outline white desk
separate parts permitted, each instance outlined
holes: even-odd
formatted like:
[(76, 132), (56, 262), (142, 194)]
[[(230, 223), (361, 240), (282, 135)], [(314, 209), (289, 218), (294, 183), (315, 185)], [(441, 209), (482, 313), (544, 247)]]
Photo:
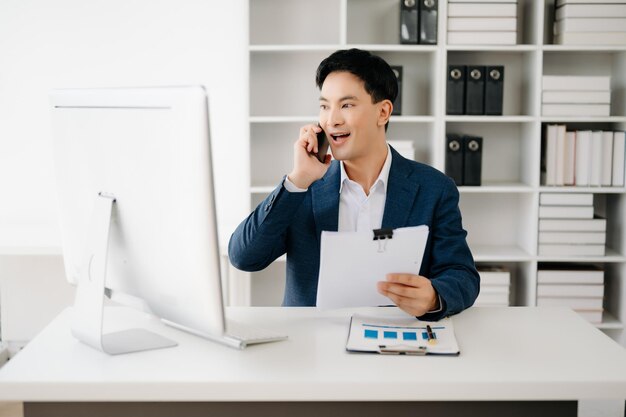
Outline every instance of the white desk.
[[(497, 406), (520, 400), (506, 410), (506, 415), (576, 415), (576, 401), (580, 399), (626, 399), (626, 350), (568, 309), (518, 307), (514, 308), (472, 308), (453, 318), (461, 352), (460, 357), (420, 357), (346, 353), (345, 348), (350, 316), (355, 310), (320, 311), (314, 308), (232, 308), (228, 313), (235, 319), (287, 332), (289, 341), (249, 347), (243, 351), (237, 351), (170, 328), (147, 316), (124, 308), (109, 308), (109, 330), (139, 325), (154, 330), (179, 342), (176, 348), (116, 356), (107, 356), (80, 343), (69, 334), (69, 308), (57, 318), (0, 371), (0, 401), (25, 401), (25, 415), (72, 415), (73, 407), (85, 407), (84, 402), (121, 402), (116, 405), (132, 406), (123, 402), (160, 403), (158, 410), (175, 410), (164, 406), (164, 402), (178, 403), (175, 407), (210, 405), (235, 405), (240, 401), (252, 407), (251, 415), (294, 415), (293, 406), (318, 402), (324, 405), (314, 415), (346, 415), (340, 405), (361, 405), (360, 415), (381, 415), (381, 410), (367, 414), (374, 404), (401, 416), (402, 405), (408, 410), (455, 406), (466, 415), (489, 415), (493, 410), (473, 407), (495, 401)], [(357, 309), (366, 314), (396, 314), (397, 309)], [(110, 408), (97, 415), (97, 408), (116, 404), (92, 404), (89, 413), (92, 417), (113, 412)], [(234, 414), (221, 410), (221, 415), (244, 415), (239, 407)], [(190, 407), (186, 415), (196, 415)], [(283, 409), (278, 402), (288, 402)]]

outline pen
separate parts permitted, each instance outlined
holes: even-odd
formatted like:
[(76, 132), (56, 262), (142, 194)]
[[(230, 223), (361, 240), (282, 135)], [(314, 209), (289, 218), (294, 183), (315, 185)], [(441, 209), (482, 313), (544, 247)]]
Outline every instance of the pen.
[(428, 341), (431, 345), (432, 344), (436, 343), (436, 339), (431, 327), (429, 326), (431, 325), (426, 325), (426, 326)]

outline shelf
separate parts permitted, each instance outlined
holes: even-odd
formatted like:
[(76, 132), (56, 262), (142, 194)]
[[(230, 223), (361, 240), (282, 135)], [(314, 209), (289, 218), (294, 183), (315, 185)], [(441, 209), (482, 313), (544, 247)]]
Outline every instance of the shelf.
[(250, 52), (308, 52), (312, 51), (321, 52), (332, 52), (337, 49), (337, 45), (281, 45), (277, 44), (275, 45), (250, 45), (249, 48)]
[(589, 117), (561, 116), (552, 116), (546, 117), (542, 116), (539, 120), (543, 123), (609, 123), (626, 123), (626, 117), (620, 116), (598, 117)]
[(458, 188), (459, 192), (464, 193), (532, 193), (535, 189), (531, 186), (521, 183), (484, 183), (480, 186), (459, 186)]
[(479, 116), (457, 115), (445, 115), (445, 122), (463, 122), (486, 123), (520, 123), (533, 122), (537, 119), (533, 116)]
[(584, 193), (607, 194), (620, 194), (626, 192), (626, 187), (591, 187), (561, 186), (539, 186), (539, 192), (567, 193)]
[[(248, 118), (250, 123), (317, 123), (318, 119), (318, 116), (253, 116)], [(436, 121), (435, 116), (402, 115), (400, 116), (391, 116), (390, 122), (395, 123), (432, 123)]]
[(623, 255), (610, 248), (606, 248), (605, 256), (538, 256), (537, 259), (540, 262), (564, 262), (589, 263), (617, 263), (626, 262), (626, 256)]
[[(391, 117), (386, 136), (388, 140), (407, 140), (413, 144), (416, 160), (442, 170), (446, 163), (446, 135), (450, 133), (483, 137), (481, 186), (459, 186), (459, 203), (468, 243), (477, 263), (501, 264), (515, 269), (516, 300), (524, 305), (534, 305), (536, 301), (536, 275), (538, 263), (588, 263), (604, 265), (615, 282), (626, 278), (626, 241), (623, 235), (626, 228), (626, 187), (545, 186), (540, 182), (542, 143), (545, 124), (566, 124), (568, 129), (622, 130), (626, 128), (626, 45), (553, 45), (551, 32), (555, 0), (541, 2), (519, 1), (518, 45), (446, 45), (445, 2), (439, 2), (441, 41), (438, 45), (398, 45), (398, 0), (322, 0), (318, 3), (288, 0), (250, 1), (250, 107), (249, 116), (250, 138), (250, 202), (255, 207), (274, 190), (283, 174), (292, 169), (292, 144), (300, 126), (318, 121), (319, 91), (313, 83), (315, 70), (321, 61), (336, 50), (357, 48), (371, 51), (391, 64), (403, 66), (402, 115)], [(537, 250), (538, 206), (541, 193), (589, 193), (595, 196), (597, 212), (607, 218), (607, 243), (606, 256), (583, 257), (539, 256)], [(449, 65), (504, 65), (506, 69), (504, 80), (503, 115), (446, 115), (447, 70)], [(611, 114), (605, 117), (542, 116), (542, 75), (611, 76)], [(603, 323), (596, 325), (626, 345), (626, 317), (621, 307), (626, 299), (626, 287), (619, 281), (607, 293), (607, 304), (612, 310), (603, 314)], [(276, 16), (288, 12), (315, 18), (304, 21), (291, 20), (276, 26)], [(281, 255), (275, 268), (272, 273), (283, 273), (286, 257)], [(316, 32), (320, 21), (324, 22), (324, 31)]]
[(413, 45), (391, 44), (350, 44), (339, 47), (342, 49), (346, 49), (355, 48), (367, 50), (374, 52), (424, 52), (429, 53), (437, 51), (438, 49), (437, 45)]
[(249, 52), (299, 52), (333, 52), (337, 50), (355, 48), (367, 50), (374, 52), (419, 52), (430, 53), (434, 52), (438, 49), (436, 45), (413, 45), (391, 44), (310, 44), (298, 45), (275, 44), (271, 45), (250, 45)]
[(622, 52), (626, 51), (626, 46), (612, 45), (547, 45), (542, 45), (541, 48), (544, 52), (577, 52), (581, 51), (588, 52)]
[(603, 312), (602, 323), (596, 323), (593, 325), (600, 329), (624, 329), (624, 324), (619, 321), (614, 315), (609, 312), (605, 310)]
[(474, 51), (497, 52), (520, 52), (535, 51), (540, 48), (536, 45), (519, 44), (517, 45), (446, 45), (446, 50), (451, 51)]
[(518, 246), (502, 245), (472, 245), (470, 248), (474, 257), (475, 262), (518, 262), (531, 261), (533, 257)]

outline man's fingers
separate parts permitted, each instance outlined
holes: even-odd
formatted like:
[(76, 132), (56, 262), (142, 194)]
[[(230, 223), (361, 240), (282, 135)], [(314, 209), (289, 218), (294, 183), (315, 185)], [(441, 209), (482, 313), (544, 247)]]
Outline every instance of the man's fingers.
[(419, 298), (419, 291), (414, 287), (409, 286), (400, 284), (383, 283), (384, 290), (388, 292), (399, 296), (413, 298)]
[(388, 282), (401, 284), (410, 286), (415, 287), (421, 287), (425, 285), (429, 285), (430, 283), (428, 279), (422, 276), (411, 274), (393, 273), (395, 274), (387, 274), (386, 279)]

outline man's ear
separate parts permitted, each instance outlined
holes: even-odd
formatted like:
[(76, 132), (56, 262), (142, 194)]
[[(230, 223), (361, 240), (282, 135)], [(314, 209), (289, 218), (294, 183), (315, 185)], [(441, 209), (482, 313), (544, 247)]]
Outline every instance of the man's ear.
[(379, 107), (378, 126), (382, 126), (386, 125), (390, 117), (393, 110), (393, 105), (391, 101), (386, 99), (378, 103)]

